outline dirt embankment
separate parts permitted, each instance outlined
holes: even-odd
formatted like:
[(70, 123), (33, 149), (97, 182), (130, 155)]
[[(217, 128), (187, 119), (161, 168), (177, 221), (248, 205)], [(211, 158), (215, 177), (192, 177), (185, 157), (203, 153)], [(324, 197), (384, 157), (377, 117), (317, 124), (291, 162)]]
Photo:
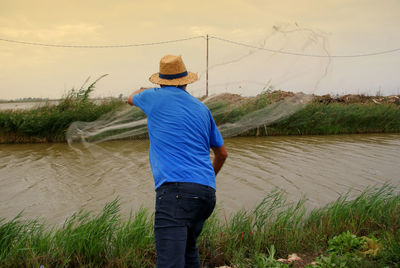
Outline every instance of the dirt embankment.
[(325, 95), (319, 96), (314, 96), (314, 102), (329, 104), (330, 103), (344, 103), (344, 104), (363, 103), (387, 104), (391, 103), (394, 104), (400, 104), (400, 95), (384, 96), (374, 96), (358, 95), (350, 94), (342, 96), (332, 96), (329, 94)]
[[(355, 94), (349, 94), (341, 96), (333, 96), (329, 94), (324, 95), (313, 95), (313, 102), (316, 103), (330, 104), (331, 103), (354, 104), (356, 103), (361, 104), (373, 103), (376, 104), (396, 104), (400, 105), (400, 95), (382, 96), (371, 96)], [(225, 93), (210, 97), (206, 102), (208, 101), (212, 102), (221, 101), (227, 102), (228, 104), (241, 103), (249, 101), (253, 101), (260, 98), (265, 97), (271, 100), (271, 102), (275, 102), (283, 100), (288, 97), (291, 97), (297, 94), (304, 94), (285, 91), (277, 90), (279, 91), (268, 92), (258, 95), (255, 97), (246, 97), (236, 94)]]

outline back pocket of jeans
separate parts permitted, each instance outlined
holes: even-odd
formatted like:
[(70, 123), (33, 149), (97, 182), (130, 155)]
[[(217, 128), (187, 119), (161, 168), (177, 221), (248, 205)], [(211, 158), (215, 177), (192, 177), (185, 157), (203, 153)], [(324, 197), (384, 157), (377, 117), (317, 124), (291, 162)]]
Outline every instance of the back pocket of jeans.
[(196, 220), (200, 220), (207, 209), (207, 203), (200, 197), (196, 195), (184, 193), (181, 193), (176, 196), (177, 200), (177, 206), (175, 216), (179, 219)]

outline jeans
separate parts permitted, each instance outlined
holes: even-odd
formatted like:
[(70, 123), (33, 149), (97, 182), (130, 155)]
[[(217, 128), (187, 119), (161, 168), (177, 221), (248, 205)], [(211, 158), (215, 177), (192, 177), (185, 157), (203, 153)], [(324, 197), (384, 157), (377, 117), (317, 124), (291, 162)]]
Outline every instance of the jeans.
[(183, 183), (175, 182), (173, 183), (165, 183), (156, 189), (156, 203), (154, 229), (157, 258), (156, 264), (158, 268), (165, 268), (172, 267), (177, 268), (182, 267), (200, 267), (200, 263), (198, 253), (198, 249), (196, 243), (197, 239), (201, 232), (205, 221), (211, 214), (215, 206), (216, 198), (214, 189), (210, 187), (194, 183)]

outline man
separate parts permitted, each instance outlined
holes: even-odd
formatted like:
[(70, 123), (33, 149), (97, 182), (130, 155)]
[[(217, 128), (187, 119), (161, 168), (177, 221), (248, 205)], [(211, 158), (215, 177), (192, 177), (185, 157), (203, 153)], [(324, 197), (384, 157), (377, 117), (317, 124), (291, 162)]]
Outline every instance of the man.
[[(133, 93), (128, 100), (128, 104), (137, 106), (143, 110), (147, 116), (147, 121), (150, 143), (149, 158), (155, 184), (156, 194), (156, 203), (154, 229), (157, 258), (157, 267), (200, 267), (200, 264), (196, 242), (205, 221), (211, 214), (215, 205), (215, 177), (223, 165), (227, 155), (223, 139), (217, 128), (209, 109), (201, 102), (189, 94), (186, 90), (187, 85), (194, 82), (198, 79), (196, 73), (188, 72), (180, 56), (167, 55), (160, 60), (160, 72), (152, 75), (149, 79), (152, 83), (158, 84), (162, 88), (141, 89)], [(214, 153), (214, 159), (212, 164), (210, 158), (210, 147)]]

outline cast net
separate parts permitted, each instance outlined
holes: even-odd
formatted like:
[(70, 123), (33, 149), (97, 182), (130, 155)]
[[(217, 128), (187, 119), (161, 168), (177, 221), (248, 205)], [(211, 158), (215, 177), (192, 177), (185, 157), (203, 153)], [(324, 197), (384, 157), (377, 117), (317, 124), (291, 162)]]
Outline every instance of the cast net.
[[(315, 30), (292, 25), (275, 26), (260, 42), (253, 43), (251, 47), (241, 46), (217, 38), (211, 39), (214, 53), (210, 57), (209, 75), (210, 79), (209, 91), (211, 95), (205, 99), (205, 70), (199, 73), (200, 80), (194, 84), (188, 86), (189, 93), (203, 101), (210, 109), (222, 135), (226, 138), (243, 135), (255, 129), (258, 135), (260, 128), (267, 135), (267, 127), (289, 117), (305, 107), (313, 98), (310, 92), (317, 92), (324, 78), (328, 75), (331, 63), (328, 50), (326, 35)], [(75, 122), (71, 124), (66, 134), (68, 143), (72, 146), (77, 143), (88, 145), (100, 143), (106, 141), (122, 139), (143, 139), (147, 138), (146, 116), (137, 108), (126, 104), (92, 122)], [(274, 52), (266, 51), (267, 48), (275, 48)], [(292, 50), (296, 55), (284, 53)], [(306, 55), (321, 55), (325, 57), (314, 57)], [(230, 46), (229, 53), (226, 47)]]

